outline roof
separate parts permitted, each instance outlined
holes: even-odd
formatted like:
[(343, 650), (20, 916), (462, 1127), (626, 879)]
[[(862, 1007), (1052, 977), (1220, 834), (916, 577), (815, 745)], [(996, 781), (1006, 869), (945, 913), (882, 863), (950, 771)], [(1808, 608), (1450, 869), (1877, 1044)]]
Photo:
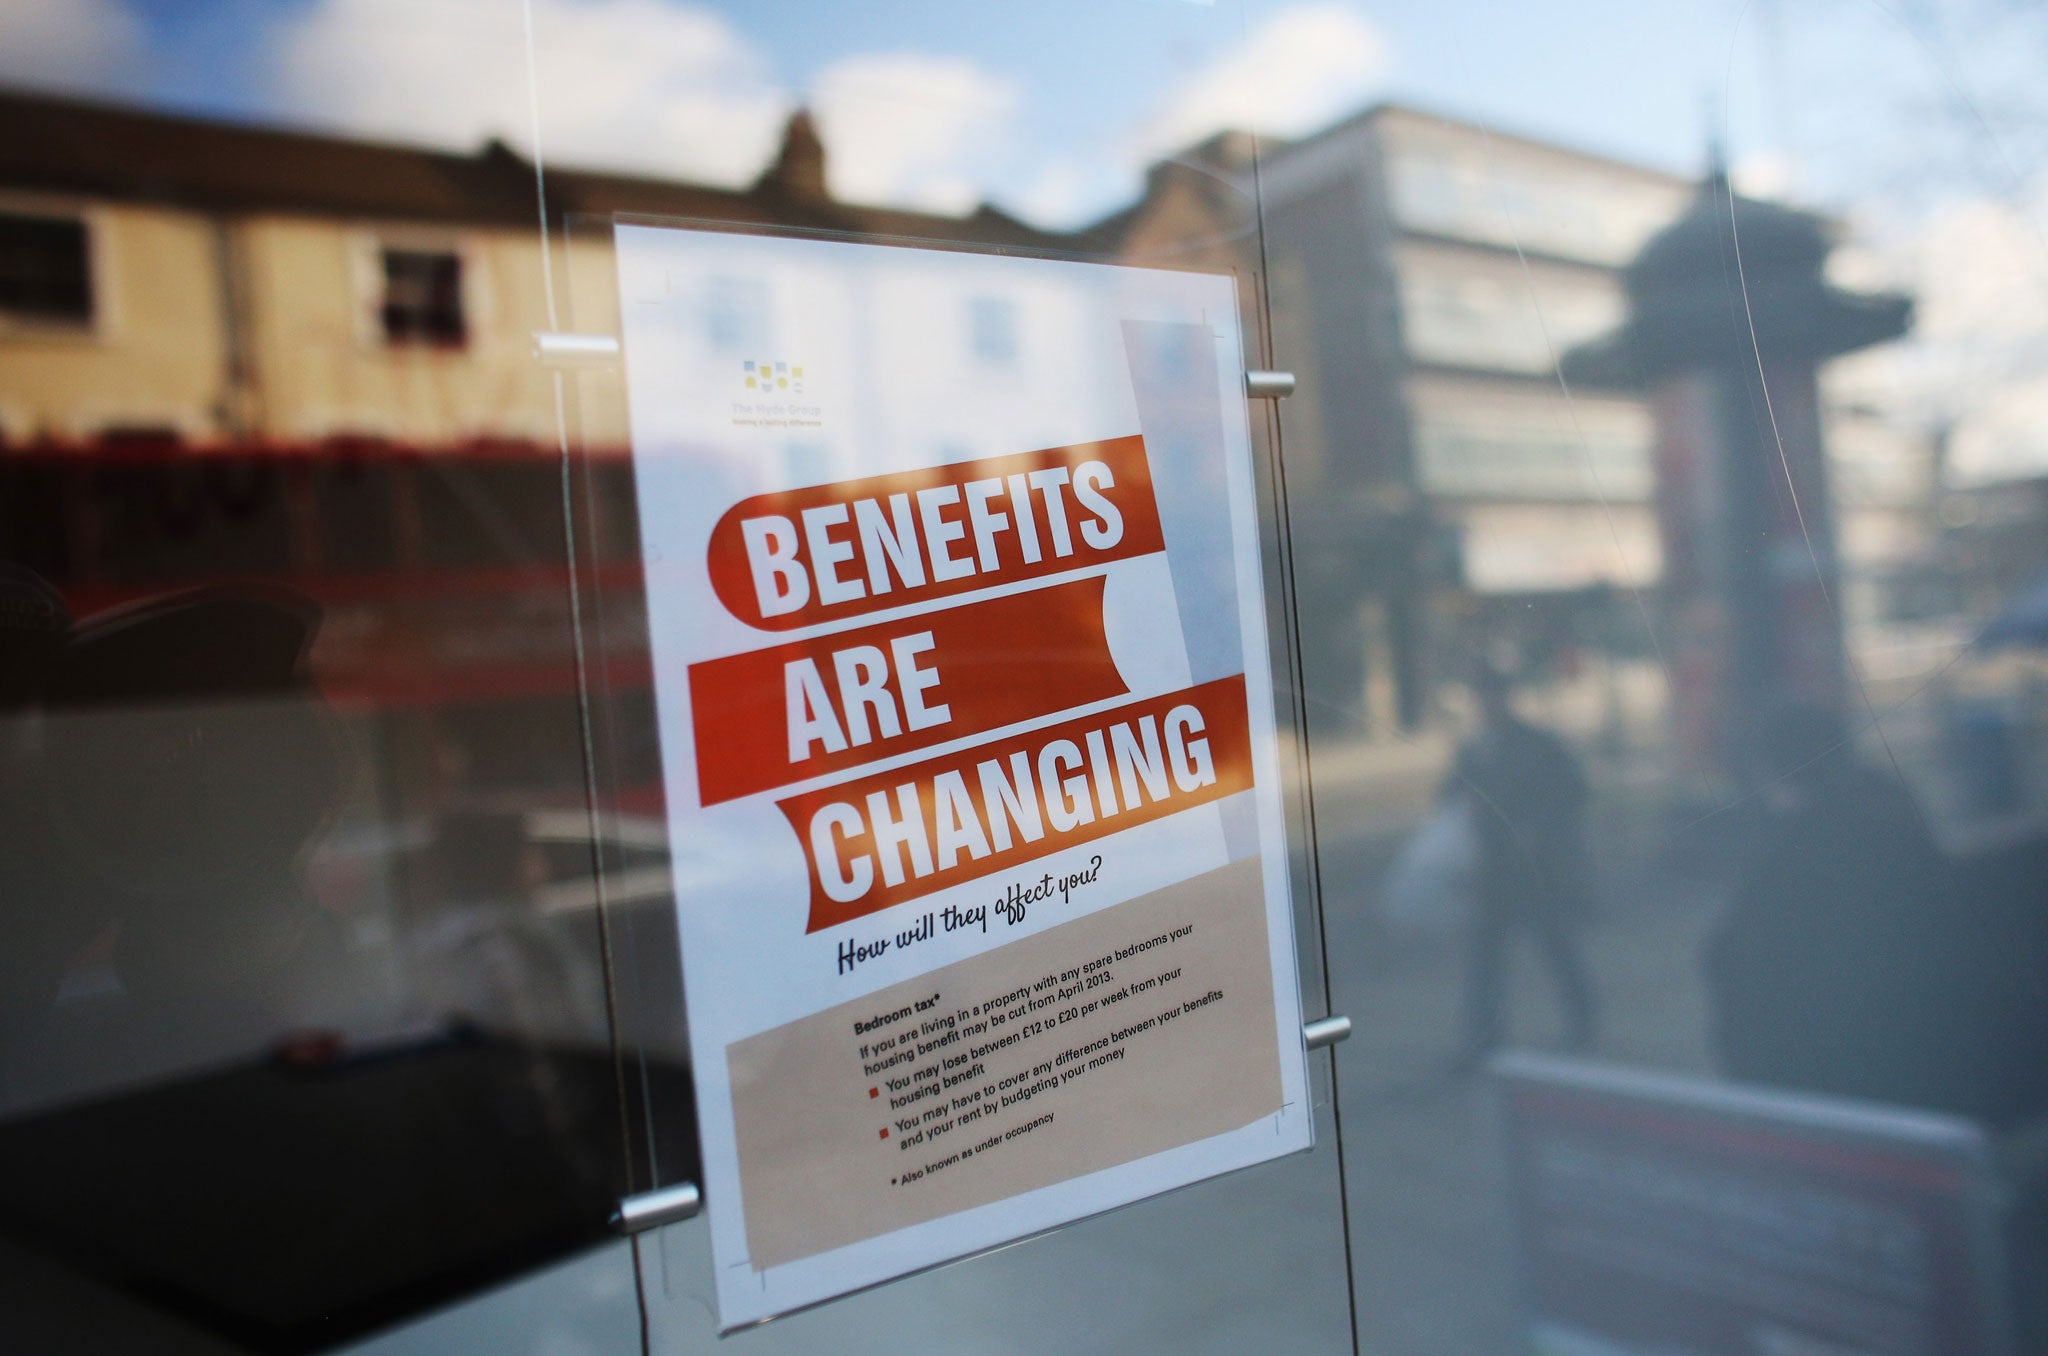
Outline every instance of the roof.
[(1834, 286), (1824, 276), (1824, 263), (1841, 228), (1826, 217), (1736, 195), (1718, 163), (1698, 187), (1686, 211), (1648, 241), (1623, 271), (1630, 316), (1620, 327), (1565, 353), (1560, 371), (1570, 380), (1641, 386), (1673, 371), (1732, 363), (1739, 369), (1768, 357), (1794, 357), (1817, 361), (1895, 338), (1911, 326), (1912, 298), (1900, 293), (1856, 293)]
[(1510, 130), (1409, 103), (1389, 100), (1376, 102), (1339, 122), (1274, 148), (1280, 150), (1309, 143), (1351, 127), (1389, 120), (1408, 120), (1510, 146), (1630, 174), (1676, 186), (1687, 186), (1692, 182), (1687, 176), (1629, 159)]
[[(226, 213), (273, 212), (455, 224), (525, 226), (536, 221), (537, 203), (533, 164), (495, 139), (470, 155), (272, 127), (253, 126), (34, 94), (0, 91), (0, 185)], [(821, 198), (802, 181), (777, 178), (787, 156), (748, 189), (736, 190), (659, 178), (551, 165), (545, 175), (549, 216), (625, 213), (747, 221), (1050, 249), (1072, 248), (1073, 238), (1038, 230), (989, 206), (959, 218), (846, 204)]]

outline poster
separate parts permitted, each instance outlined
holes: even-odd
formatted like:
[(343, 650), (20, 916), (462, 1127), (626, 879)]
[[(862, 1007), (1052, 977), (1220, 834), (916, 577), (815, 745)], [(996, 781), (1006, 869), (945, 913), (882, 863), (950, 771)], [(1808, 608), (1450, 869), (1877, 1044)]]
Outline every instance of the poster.
[(1697, 1081), (1575, 1060), (1515, 1053), (1496, 1062), (1502, 1131), (1527, 1308), (1528, 1349), (1538, 1356), (1966, 1356), (1993, 1356), (2010, 1350), (2005, 1267), (1989, 1146), (1976, 1126), (1950, 1117), (1813, 1095)]
[(1236, 295), (1227, 277), (851, 243), (620, 225), (617, 236), (627, 383), (686, 996), (721, 1326), (730, 1329), (1310, 1145), (1311, 1140)]

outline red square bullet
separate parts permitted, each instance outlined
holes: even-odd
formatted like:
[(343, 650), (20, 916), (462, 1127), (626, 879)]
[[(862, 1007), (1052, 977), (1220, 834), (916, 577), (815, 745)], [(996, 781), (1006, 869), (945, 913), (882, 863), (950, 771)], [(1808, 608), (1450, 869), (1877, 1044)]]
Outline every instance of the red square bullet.
[(887, 1139), (889, 1135), (889, 1130), (884, 1126), (880, 1131), (880, 1139)]
[(871, 1087), (869, 1095), (871, 1099), (877, 1098), (879, 1095), (879, 1088)]

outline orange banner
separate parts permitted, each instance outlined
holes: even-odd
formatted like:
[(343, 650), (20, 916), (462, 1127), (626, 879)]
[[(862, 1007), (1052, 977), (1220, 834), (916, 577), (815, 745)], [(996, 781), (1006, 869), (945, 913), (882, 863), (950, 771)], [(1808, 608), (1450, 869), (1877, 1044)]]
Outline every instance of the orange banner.
[(745, 499), (724, 513), (709, 536), (708, 567), (714, 592), (733, 616), (758, 629), (789, 630), (1160, 551), (1163, 541), (1143, 439), (1128, 437), (797, 489)]
[(710, 805), (1127, 693), (1110, 652), (1102, 618), (1105, 580), (1098, 576), (698, 663), (688, 669), (700, 803)]
[(812, 881), (808, 933), (828, 928), (920, 896), (1248, 789), (1253, 783), (1244, 676), (1237, 675), (778, 801), (804, 848)]

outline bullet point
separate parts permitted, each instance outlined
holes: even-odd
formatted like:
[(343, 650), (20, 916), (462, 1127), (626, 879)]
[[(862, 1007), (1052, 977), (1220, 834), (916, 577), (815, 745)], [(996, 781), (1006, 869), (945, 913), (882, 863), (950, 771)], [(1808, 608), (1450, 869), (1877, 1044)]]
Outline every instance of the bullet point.
[(871, 1087), (869, 1094), (871, 1099), (877, 1098), (879, 1095), (879, 1088)]
[(884, 1126), (880, 1131), (880, 1138), (886, 1140), (889, 1136), (889, 1130)]

